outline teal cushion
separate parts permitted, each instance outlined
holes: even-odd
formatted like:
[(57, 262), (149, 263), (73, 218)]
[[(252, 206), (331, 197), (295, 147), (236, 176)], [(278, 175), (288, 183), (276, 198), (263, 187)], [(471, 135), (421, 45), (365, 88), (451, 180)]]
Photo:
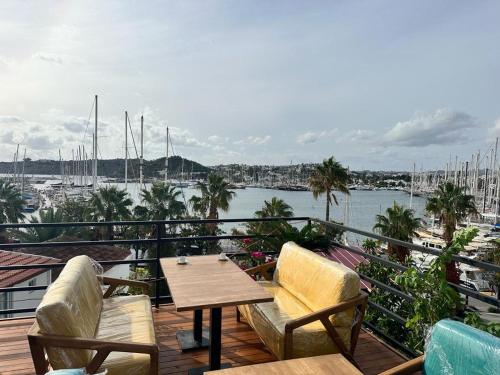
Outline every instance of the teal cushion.
[(85, 375), (87, 374), (84, 369), (63, 369), (59, 370), (56, 370), (50, 371), (44, 375)]
[(424, 374), (429, 375), (447, 374), (459, 375), (500, 374), (500, 339), (490, 334), (459, 322), (447, 319), (439, 321), (433, 328), (430, 339), (427, 344), (425, 352), (424, 370)]

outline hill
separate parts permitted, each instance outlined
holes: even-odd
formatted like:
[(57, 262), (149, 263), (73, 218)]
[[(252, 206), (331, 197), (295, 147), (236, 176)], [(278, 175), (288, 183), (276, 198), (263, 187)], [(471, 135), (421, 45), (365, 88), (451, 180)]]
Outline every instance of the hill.
[[(184, 169), (185, 176), (189, 176), (192, 172), (193, 176), (200, 177), (206, 176), (211, 169), (196, 162), (176, 156), (171, 156), (168, 161), (168, 175), (174, 178), (180, 176), (184, 159)], [(26, 175), (52, 175), (56, 176), (61, 174), (61, 162), (54, 160), (32, 160), (28, 158), (25, 161), (24, 170)], [(124, 159), (106, 159), (104, 160), (98, 160), (98, 175), (113, 178), (124, 178)], [(163, 175), (165, 167), (165, 157), (153, 160), (144, 160), (144, 177), (159, 177)], [(129, 178), (138, 178), (139, 174), (139, 159), (131, 159), (128, 165), (128, 174)], [(13, 173), (14, 169), (14, 162), (0, 162), (0, 173), (7, 174)], [(72, 160), (63, 162), (65, 170), (71, 172), (74, 166)], [(88, 160), (88, 174), (91, 175), (91, 166), (92, 162)], [(17, 167), (19, 173), (22, 167), (22, 162), (18, 162)]]

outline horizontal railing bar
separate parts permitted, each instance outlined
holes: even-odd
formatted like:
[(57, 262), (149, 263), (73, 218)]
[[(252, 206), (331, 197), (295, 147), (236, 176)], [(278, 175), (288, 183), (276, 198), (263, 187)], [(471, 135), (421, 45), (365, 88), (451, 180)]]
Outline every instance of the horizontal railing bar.
[(7, 292), (12, 292), (29, 291), (44, 290), (49, 286), (47, 285), (42, 285), (38, 286), (31, 286), (11, 287), (4, 287), (0, 288), (0, 293)]
[(357, 272), (360, 277), (360, 278), (373, 284), (380, 288), (385, 290), (409, 301), (413, 301), (415, 299), (414, 297), (395, 288), (379, 281), (370, 277), (359, 272)]
[[(7, 271), (23, 269), (49, 269), (60, 268), (64, 267), (67, 263), (48, 263), (44, 264), (36, 264), (20, 265), (16, 265), (0, 266), (0, 271)], [(101, 261), (97, 261), (99, 264), (104, 265), (133, 264), (150, 263), (155, 263), (157, 259), (151, 259), (135, 259), (121, 260)]]
[[(159, 239), (129, 239), (125, 240), (109, 240), (87, 241), (65, 241), (43, 242), (17, 243), (0, 244), (0, 249), (23, 248), (54, 247), (66, 247), (89, 246), (119, 245), (130, 244), (156, 244)], [(276, 237), (272, 235), (256, 235), (247, 234), (243, 235), (231, 235), (209, 236), (198, 236), (176, 237), (161, 237), (161, 243), (181, 242), (190, 241), (213, 241), (227, 239), (263, 238)]]
[[(477, 291), (471, 289), (454, 283), (448, 282), (449, 285), (454, 288), (459, 292), (468, 296), (489, 304), (495, 306), (500, 307), (500, 300), (493, 297), (486, 296)], [(360, 250), (337, 242), (331, 243), (336, 246), (370, 259), (400, 270), (403, 271), (407, 270), (408, 268), (402, 265), (386, 260), (374, 255), (366, 253)]]
[(404, 325), (406, 324), (406, 320), (404, 318), (390, 310), (370, 300), (368, 300), (368, 305), (391, 317), (394, 320)]
[[(311, 218), (312, 221), (339, 229), (359, 234), (364, 236), (374, 238), (386, 242), (405, 247), (414, 250), (433, 255), (439, 256), (442, 253), (438, 250), (432, 249), (426, 247), (403, 241), (380, 235), (355, 228), (349, 227), (343, 225), (314, 218)], [(494, 264), (465, 257), (458, 255), (453, 255), (451, 258), (457, 262), (464, 263), (495, 272), (500, 272), (500, 266)]]
[(65, 241), (43, 242), (18, 243), (0, 244), (0, 249), (28, 248), (55, 247), (92, 246), (116, 245), (135, 244), (151, 244), (156, 243), (156, 239), (130, 239), (126, 240), (110, 240), (88, 241)]
[(107, 226), (111, 225), (118, 226), (137, 226), (165, 224), (166, 225), (197, 224), (224, 223), (253, 222), (291, 221), (303, 221), (310, 220), (310, 218), (301, 216), (302, 217), (281, 217), (251, 218), (239, 218), (217, 219), (193, 219), (171, 220), (158, 220), (136, 221), (117, 221), (95, 222), (73, 222), (51, 223), (14, 223), (0, 224), (0, 232), (2, 229), (15, 228), (49, 227), (64, 227)]

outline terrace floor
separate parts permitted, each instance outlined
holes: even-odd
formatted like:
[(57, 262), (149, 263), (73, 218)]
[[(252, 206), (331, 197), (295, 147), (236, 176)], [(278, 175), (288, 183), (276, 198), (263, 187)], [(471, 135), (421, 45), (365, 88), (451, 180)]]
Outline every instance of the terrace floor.
[[(181, 353), (176, 340), (175, 333), (178, 329), (190, 329), (192, 325), (192, 313), (177, 313), (173, 305), (162, 305), (159, 310), (154, 309), (154, 314), (157, 338), (160, 348), (160, 374), (186, 374), (189, 368), (204, 366), (208, 363), (208, 350), (198, 350)], [(234, 366), (241, 366), (265, 362), (276, 361), (274, 357), (266, 348), (248, 325), (236, 322), (234, 308), (224, 308), (223, 312), (222, 333), (222, 362), (230, 362)], [(26, 334), (33, 321), (33, 317), (10, 320), (0, 320), (0, 375), (11, 375), (34, 374)], [(355, 354), (355, 358), (364, 374), (376, 374), (404, 362), (404, 358), (366, 331), (361, 331)], [(208, 318), (208, 314), (204, 313), (204, 318)]]

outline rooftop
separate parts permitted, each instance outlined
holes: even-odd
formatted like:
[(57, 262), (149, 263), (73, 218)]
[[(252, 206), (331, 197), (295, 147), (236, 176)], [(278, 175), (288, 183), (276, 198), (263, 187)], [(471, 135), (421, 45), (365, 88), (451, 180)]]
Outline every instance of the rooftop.
[[(19, 252), (0, 250), (0, 265), (4, 266), (13, 265), (20, 265), (56, 263), (60, 262), (60, 260), (52, 257), (37, 255), (27, 254)], [(47, 270), (42, 268), (43, 269), (23, 269), (4, 271), (0, 271), (0, 287), (9, 287), (14, 286), (35, 276)]]

